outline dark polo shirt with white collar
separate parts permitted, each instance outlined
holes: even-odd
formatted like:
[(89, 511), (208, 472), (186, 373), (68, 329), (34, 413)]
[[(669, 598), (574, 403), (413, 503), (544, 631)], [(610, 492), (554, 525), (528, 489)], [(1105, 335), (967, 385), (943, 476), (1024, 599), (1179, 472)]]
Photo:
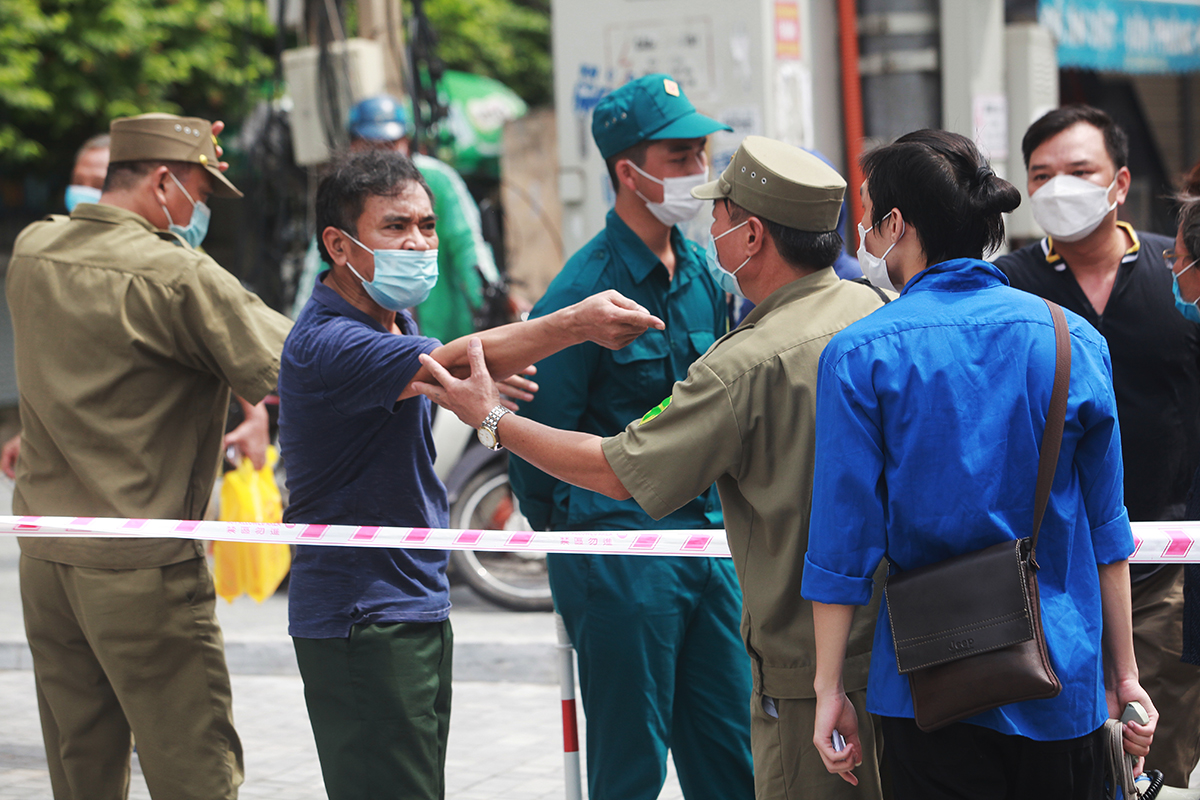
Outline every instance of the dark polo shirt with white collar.
[(1104, 313), (1097, 313), (1049, 237), (995, 260), (1013, 287), (1044, 297), (1086, 318), (1106, 339), (1110, 349), (1123, 452), (1125, 503), (1132, 521), (1181, 520), (1187, 495), (1200, 458), (1200, 326), (1184, 318), (1174, 307), (1171, 272), (1161, 252), (1173, 247), (1173, 239), (1160, 235), (1136, 231), (1126, 223), (1119, 223), (1132, 241), (1118, 270)]

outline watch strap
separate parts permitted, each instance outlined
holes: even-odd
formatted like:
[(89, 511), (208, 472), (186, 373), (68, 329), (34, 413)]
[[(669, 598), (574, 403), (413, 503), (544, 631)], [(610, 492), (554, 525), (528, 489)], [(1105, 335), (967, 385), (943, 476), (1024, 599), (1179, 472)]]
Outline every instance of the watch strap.
[(481, 424), (481, 428), (487, 429), (492, 435), (496, 443), (496, 449), (499, 449), (500, 445), (497, 427), (501, 418), (507, 414), (511, 413), (509, 409), (499, 404), (490, 411)]

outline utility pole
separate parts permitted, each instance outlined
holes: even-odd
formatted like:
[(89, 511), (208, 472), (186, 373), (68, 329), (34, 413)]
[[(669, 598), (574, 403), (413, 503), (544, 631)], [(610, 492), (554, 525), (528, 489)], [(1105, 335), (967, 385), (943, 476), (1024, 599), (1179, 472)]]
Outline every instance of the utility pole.
[(374, 40), (380, 44), (384, 52), (385, 84), (387, 93), (399, 98), (407, 95), (404, 67), (407, 63), (404, 42), (401, 6), (400, 0), (358, 0), (359, 24), (359, 35), (363, 38)]

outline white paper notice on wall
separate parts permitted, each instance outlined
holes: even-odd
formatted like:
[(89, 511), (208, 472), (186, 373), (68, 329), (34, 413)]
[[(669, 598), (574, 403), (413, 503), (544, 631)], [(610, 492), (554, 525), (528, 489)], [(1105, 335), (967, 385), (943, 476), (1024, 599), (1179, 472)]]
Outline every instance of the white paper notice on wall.
[(773, 128), (768, 134), (788, 144), (803, 148), (813, 148), (812, 76), (808, 67), (803, 61), (776, 61), (774, 67), (775, 86), (773, 99), (775, 116)]
[(1008, 115), (1007, 98), (1004, 94), (974, 95), (973, 102), (973, 125), (975, 141), (985, 158), (1001, 160), (1008, 158)]
[(714, 59), (713, 20), (706, 15), (657, 22), (645, 20), (610, 26), (605, 29), (605, 45), (606, 65), (613, 81), (612, 86), (617, 87), (645, 74), (661, 72), (671, 75), (683, 89), (692, 102), (702, 105), (713, 98), (716, 86)]

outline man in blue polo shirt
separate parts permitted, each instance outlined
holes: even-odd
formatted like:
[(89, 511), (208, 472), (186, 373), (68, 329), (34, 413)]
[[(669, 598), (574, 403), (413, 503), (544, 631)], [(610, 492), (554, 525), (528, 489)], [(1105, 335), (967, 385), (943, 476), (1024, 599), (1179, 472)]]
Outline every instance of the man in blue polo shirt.
[[(553, 597), (578, 654), (583, 708), (586, 716), (589, 797), (593, 800), (654, 800), (665, 783), (667, 751), (671, 750), (685, 797), (735, 800), (754, 796), (750, 746), (751, 674), (739, 633), (741, 598), (732, 561), (725, 559), (551, 554), (548, 559)], [(622, 350), (608, 353), (587, 343), (569, 348), (539, 364), (539, 396), (522, 407), (522, 415), (554, 427), (611, 437), (671, 396), (672, 387), (728, 328), (725, 291), (710, 274), (703, 248), (685, 238), (677, 225), (692, 219), (706, 202), (692, 197), (691, 189), (708, 181), (706, 136), (729, 127), (698, 113), (677, 83), (665, 74), (651, 74), (630, 82), (601, 99), (593, 112), (592, 133), (609, 171), (616, 198), (603, 230), (569, 260), (530, 315), (537, 318), (602, 289), (616, 289), (666, 321), (666, 330), (649, 332)], [(633, 500), (619, 501), (558, 481), (516, 457), (510, 459), (510, 476), (522, 510), (534, 528), (546, 530), (611, 530), (719, 528), (723, 523), (717, 490), (712, 486), (658, 523)]]
[[(415, 379), (429, 380), (417, 357), (426, 353), (460, 375), (469, 372), (465, 339), (446, 344), (419, 335), (408, 309), (420, 303), (437, 277), (437, 238), (430, 190), (409, 158), (394, 152), (372, 151), (351, 155), (335, 165), (317, 189), (317, 226), (322, 257), (332, 268), (321, 276), (284, 347), (280, 372), (280, 441), (287, 460), (291, 500), (284, 521), (298, 523), (447, 527), (446, 491), (434, 473), (429, 401), (409, 388)], [(424, 800), (444, 797), (444, 761), (449, 719), (452, 644), (445, 551), (303, 546), (295, 554), (289, 591), (289, 622), (328, 796), (335, 800), (388, 797)], [(633, 302), (609, 291), (549, 316), (482, 332), (496, 376), (510, 375), (564, 347), (587, 341), (622, 348), (647, 328), (663, 323)], [(537, 387), (517, 376), (506, 393), (520, 398)]]

